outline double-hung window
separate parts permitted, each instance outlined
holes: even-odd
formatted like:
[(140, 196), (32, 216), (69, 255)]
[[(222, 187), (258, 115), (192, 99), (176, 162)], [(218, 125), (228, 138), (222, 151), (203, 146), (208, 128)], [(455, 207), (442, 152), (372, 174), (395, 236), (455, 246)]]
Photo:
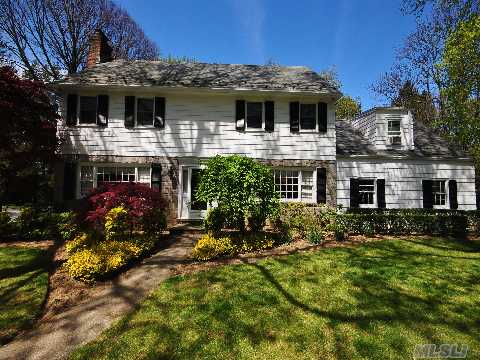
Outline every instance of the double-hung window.
[(97, 96), (80, 96), (79, 101), (80, 101), (79, 108), (79, 124), (96, 124), (97, 118)]
[(317, 112), (317, 105), (315, 104), (300, 104), (300, 130), (315, 130), (317, 121), (316, 122)]
[(375, 180), (373, 179), (359, 179), (358, 181), (359, 199), (359, 204), (364, 205), (374, 205), (375, 203)]
[(274, 174), (275, 189), (280, 195), (281, 201), (296, 201), (313, 202), (314, 188), (314, 170), (283, 170), (275, 169)]
[(137, 98), (137, 117), (136, 115), (137, 122), (137, 126), (153, 126), (154, 118), (154, 98)]
[(246, 102), (246, 128), (249, 129), (262, 129), (263, 127), (263, 102)]
[(136, 182), (150, 185), (151, 179), (151, 166), (119, 166), (107, 165), (103, 166), (89, 165), (81, 165), (79, 177), (80, 185), (80, 196), (82, 197), (87, 195), (94, 188), (109, 183)]
[(392, 145), (401, 145), (402, 140), (401, 139), (401, 121), (399, 120), (389, 120), (388, 123), (388, 134), (389, 144)]
[(446, 185), (445, 187), (446, 181), (444, 180), (434, 180), (433, 179), (432, 184), (433, 205), (438, 206), (445, 206), (446, 204)]

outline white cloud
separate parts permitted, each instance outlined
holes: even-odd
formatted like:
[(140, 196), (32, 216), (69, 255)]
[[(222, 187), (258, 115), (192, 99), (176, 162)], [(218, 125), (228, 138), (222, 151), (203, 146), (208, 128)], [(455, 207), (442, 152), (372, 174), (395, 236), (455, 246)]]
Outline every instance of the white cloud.
[(234, 14), (237, 18), (241, 27), (246, 40), (248, 49), (247, 50), (253, 60), (258, 63), (265, 62), (265, 51), (263, 30), (265, 18), (265, 8), (262, 0), (232, 0), (233, 10), (234, 8)]

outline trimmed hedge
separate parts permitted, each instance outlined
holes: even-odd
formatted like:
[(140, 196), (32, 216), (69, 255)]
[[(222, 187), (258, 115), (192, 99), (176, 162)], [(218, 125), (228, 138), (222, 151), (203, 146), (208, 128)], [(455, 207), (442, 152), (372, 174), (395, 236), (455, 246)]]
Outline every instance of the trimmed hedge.
[(467, 214), (425, 213), (421, 213), (415, 212), (378, 213), (374, 212), (370, 213), (347, 213), (342, 215), (338, 215), (337, 221), (342, 222), (349, 233), (369, 235), (373, 233), (380, 234), (401, 235), (414, 233), (419, 234), (438, 234), (445, 235), (466, 236), (469, 225), (469, 220)]

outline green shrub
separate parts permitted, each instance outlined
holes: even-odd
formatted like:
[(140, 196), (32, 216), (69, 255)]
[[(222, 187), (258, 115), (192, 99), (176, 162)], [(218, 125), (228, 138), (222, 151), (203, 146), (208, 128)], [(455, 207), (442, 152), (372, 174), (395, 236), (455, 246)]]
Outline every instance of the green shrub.
[(211, 208), (208, 210), (203, 223), (206, 231), (216, 233), (220, 232), (225, 225), (225, 218), (223, 213), (219, 207), (214, 207), (216, 208)]
[(15, 221), (17, 230), (17, 235), (25, 239), (43, 239), (56, 237), (57, 233), (57, 226), (56, 219), (51, 211), (42, 211), (41, 209), (30, 207), (23, 207), (18, 217)]
[(196, 195), (198, 199), (210, 204), (216, 203), (224, 214), (228, 224), (243, 231), (245, 227), (245, 220), (250, 216), (254, 215), (256, 225), (264, 223), (267, 218), (273, 218), (278, 213), (279, 195), (275, 189), (272, 171), (268, 166), (261, 164), (250, 158), (238, 155), (224, 156), (217, 155), (206, 162), (206, 167), (202, 172), (198, 190)]
[(71, 211), (59, 213), (53, 216), (53, 220), (57, 223), (57, 231), (58, 235), (62, 240), (66, 241), (71, 239), (79, 232), (79, 227), (76, 221), (76, 214)]
[(14, 227), (13, 223), (10, 216), (7, 212), (0, 212), (0, 240), (8, 238), (9, 238), (14, 234), (12, 234)]
[(307, 238), (310, 243), (318, 245), (324, 242), (325, 238), (324, 232), (322, 230), (316, 229), (310, 229), (308, 232)]

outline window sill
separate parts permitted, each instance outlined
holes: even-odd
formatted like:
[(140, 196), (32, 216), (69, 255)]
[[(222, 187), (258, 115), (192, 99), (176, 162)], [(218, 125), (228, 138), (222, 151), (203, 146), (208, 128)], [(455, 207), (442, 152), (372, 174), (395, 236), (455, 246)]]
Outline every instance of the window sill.
[(80, 123), (76, 125), (75, 126), (75, 127), (82, 128), (103, 128), (106, 126), (101, 126), (96, 124), (84, 123), (80, 124)]
[(377, 208), (377, 205), (375, 204), (359, 204), (359, 208)]
[(257, 133), (261, 133), (268, 132), (263, 128), (245, 128), (245, 130), (243, 131), (248, 132)]

